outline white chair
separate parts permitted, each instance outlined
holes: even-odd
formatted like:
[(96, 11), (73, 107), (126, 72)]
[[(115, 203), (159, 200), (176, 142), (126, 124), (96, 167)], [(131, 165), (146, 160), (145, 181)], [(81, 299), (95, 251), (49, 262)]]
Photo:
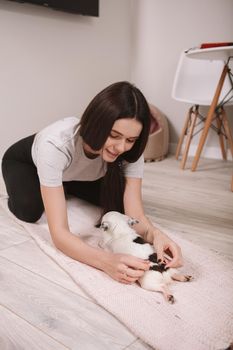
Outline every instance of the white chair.
[[(181, 168), (184, 169), (188, 155), (190, 144), (192, 139), (197, 133), (201, 131), (200, 126), (201, 124), (205, 123), (206, 117), (200, 114), (200, 106), (210, 106), (212, 102), (224, 65), (224, 61), (216, 60), (212, 61), (187, 57), (185, 52), (182, 52), (177, 68), (174, 80), (172, 92), (172, 97), (177, 101), (189, 103), (191, 106), (189, 109), (178, 144), (176, 151), (176, 159), (178, 159), (181, 152), (182, 145), (186, 136), (185, 147), (181, 162)], [(229, 146), (233, 157), (233, 141), (226, 113), (224, 109), (225, 105), (233, 104), (233, 93), (232, 74), (228, 72), (223, 85), (213, 120), (213, 122), (210, 127), (216, 131), (218, 135), (223, 159), (227, 158), (226, 146)]]

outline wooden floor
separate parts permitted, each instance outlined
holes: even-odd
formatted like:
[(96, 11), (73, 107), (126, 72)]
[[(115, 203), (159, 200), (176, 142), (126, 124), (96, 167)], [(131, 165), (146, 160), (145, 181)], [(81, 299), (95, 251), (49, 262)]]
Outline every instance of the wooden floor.
[[(2, 209), (0, 211), (0, 350), (63, 350), (67, 349), (78, 350), (112, 350), (116, 349), (143, 350), (151, 348), (138, 339), (117, 320), (110, 314), (88, 298), (85, 294), (51, 259), (44, 255), (24, 230), (5, 215)], [(147, 214), (154, 220), (166, 227), (180, 232), (182, 236), (215, 250), (225, 255), (233, 261), (233, 194), (230, 190), (230, 182), (232, 171), (232, 162), (201, 160), (197, 171), (193, 173), (189, 170), (183, 171), (179, 169), (179, 163), (171, 157), (159, 162), (145, 164), (145, 177), (143, 189), (143, 195)], [(4, 186), (0, 181), (1, 194)], [(64, 284), (70, 287), (64, 288)]]

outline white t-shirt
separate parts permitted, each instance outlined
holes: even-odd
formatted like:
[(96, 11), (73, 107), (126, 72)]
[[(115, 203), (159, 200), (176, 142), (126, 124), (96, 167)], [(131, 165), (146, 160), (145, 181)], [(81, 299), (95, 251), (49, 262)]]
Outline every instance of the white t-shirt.
[[(32, 147), (32, 158), (35, 165), (36, 165), (40, 183), (45, 186), (54, 187), (62, 185), (62, 181), (94, 181), (104, 176), (107, 170), (107, 163), (99, 156), (93, 159), (87, 157), (83, 149), (83, 142), (82, 138), (79, 134), (78, 127), (79, 119), (75, 117), (69, 117), (58, 121), (46, 127), (36, 134)], [(134, 163), (129, 163), (123, 160), (123, 168), (125, 176), (128, 177), (143, 178), (143, 172), (144, 160), (143, 155)]]

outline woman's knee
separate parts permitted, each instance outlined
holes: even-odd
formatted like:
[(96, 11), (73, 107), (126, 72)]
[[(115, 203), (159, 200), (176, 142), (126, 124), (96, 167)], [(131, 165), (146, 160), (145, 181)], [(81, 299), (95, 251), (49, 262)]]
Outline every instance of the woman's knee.
[(14, 203), (9, 197), (8, 204), (9, 210), (19, 219), (26, 222), (30, 223), (34, 223), (40, 219), (44, 210), (43, 206), (41, 203), (36, 205), (34, 204), (33, 206), (32, 204), (28, 205), (24, 205), (24, 203)]

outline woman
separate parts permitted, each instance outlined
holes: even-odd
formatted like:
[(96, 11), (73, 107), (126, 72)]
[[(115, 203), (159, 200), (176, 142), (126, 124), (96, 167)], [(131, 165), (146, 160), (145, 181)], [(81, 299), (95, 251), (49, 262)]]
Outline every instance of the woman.
[(168, 253), (171, 257), (166, 266), (174, 267), (182, 265), (182, 258), (180, 248), (163, 233), (153, 226), (144, 213), (141, 195), (141, 181), (143, 174), (143, 152), (147, 142), (150, 126), (150, 113), (148, 105), (142, 93), (134, 86), (128, 82), (118, 82), (107, 87), (96, 96), (87, 107), (80, 121), (74, 117), (66, 118), (51, 125), (36, 134), (19, 141), (7, 150), (2, 160), (2, 172), (9, 198), (8, 203), (9, 208), (14, 215), (20, 219), (29, 222), (36, 222), (45, 210), (50, 232), (55, 246), (65, 254), (83, 263), (90, 265), (103, 271), (117, 281), (128, 284), (136, 281), (149, 267), (149, 262), (132, 256), (121, 254), (115, 254), (91, 247), (70, 231), (68, 223), (65, 195), (69, 194), (86, 200), (103, 208), (103, 214), (111, 210), (116, 210), (138, 219), (141, 223), (137, 232), (142, 235), (146, 241), (153, 243), (157, 251), (159, 259), (164, 260), (164, 252)]

